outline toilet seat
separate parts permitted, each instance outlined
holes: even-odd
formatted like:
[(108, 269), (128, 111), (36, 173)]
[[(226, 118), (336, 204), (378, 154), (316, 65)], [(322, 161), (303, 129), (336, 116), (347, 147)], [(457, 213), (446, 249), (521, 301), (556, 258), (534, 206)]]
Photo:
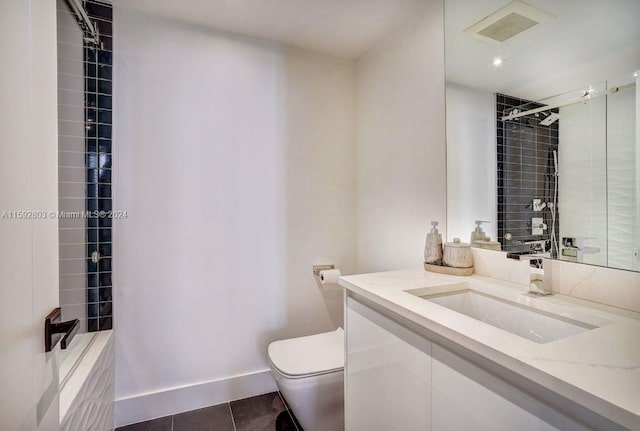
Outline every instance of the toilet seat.
[(344, 331), (339, 327), (336, 331), (308, 336), (272, 342), (268, 348), (268, 354), (272, 369), (287, 378), (296, 379), (343, 371), (344, 367)]

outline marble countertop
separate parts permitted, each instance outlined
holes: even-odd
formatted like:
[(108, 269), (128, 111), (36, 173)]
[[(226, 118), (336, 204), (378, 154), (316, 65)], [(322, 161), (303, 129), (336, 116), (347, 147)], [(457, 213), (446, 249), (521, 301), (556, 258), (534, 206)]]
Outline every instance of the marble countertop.
[[(528, 296), (526, 286), (478, 275), (459, 277), (426, 272), (421, 268), (341, 277), (338, 283), (349, 291), (365, 298), (499, 365), (629, 429), (640, 429), (640, 314), (559, 294), (543, 297)], [(421, 288), (424, 295), (442, 290), (440, 286), (467, 282), (468, 288), (526, 306), (594, 325), (595, 329), (543, 344), (528, 340), (421, 298), (405, 291)]]

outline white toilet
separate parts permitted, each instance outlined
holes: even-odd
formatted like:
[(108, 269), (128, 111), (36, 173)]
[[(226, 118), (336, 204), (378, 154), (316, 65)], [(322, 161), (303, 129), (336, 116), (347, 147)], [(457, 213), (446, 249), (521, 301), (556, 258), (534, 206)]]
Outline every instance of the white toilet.
[(304, 431), (344, 431), (344, 331), (340, 327), (336, 331), (303, 337), (272, 342), (268, 348), (268, 353), (271, 369), (281, 393), (289, 405)]

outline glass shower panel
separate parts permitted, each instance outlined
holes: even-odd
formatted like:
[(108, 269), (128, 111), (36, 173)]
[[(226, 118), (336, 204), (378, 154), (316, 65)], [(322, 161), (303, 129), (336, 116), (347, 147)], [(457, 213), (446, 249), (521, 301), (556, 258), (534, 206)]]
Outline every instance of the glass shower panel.
[(614, 81), (607, 97), (607, 146), (608, 242), (608, 266), (616, 268), (635, 270), (640, 270), (640, 261), (638, 255), (638, 239), (637, 192), (638, 179), (637, 164), (636, 117), (636, 111), (637, 91), (633, 77), (630, 73), (627, 82), (618, 83)]
[(84, 34), (64, 0), (57, 0), (58, 71), (58, 108), (59, 134), (58, 138), (59, 154), (59, 237), (60, 303), (63, 320), (80, 319), (80, 332), (88, 332), (88, 301), (92, 300), (91, 290), (87, 288), (88, 282), (86, 254), (87, 246), (87, 220), (82, 213), (86, 210), (87, 189), (85, 157), (85, 119)]
[(112, 149), (111, 140), (112, 118), (112, 5), (101, 1), (91, 0), (78, 3), (73, 6), (84, 10), (79, 12), (68, 8), (69, 1), (57, 0), (59, 121), (59, 203), (60, 303), (64, 320), (80, 319), (80, 332), (90, 332), (112, 328), (112, 194), (111, 190), (112, 172)]
[(560, 225), (561, 253), (560, 259), (604, 266), (607, 266), (607, 192), (606, 139), (606, 96), (592, 97), (587, 103), (579, 102), (560, 107), (561, 125), (559, 131), (559, 187), (560, 191), (558, 207), (563, 220)]

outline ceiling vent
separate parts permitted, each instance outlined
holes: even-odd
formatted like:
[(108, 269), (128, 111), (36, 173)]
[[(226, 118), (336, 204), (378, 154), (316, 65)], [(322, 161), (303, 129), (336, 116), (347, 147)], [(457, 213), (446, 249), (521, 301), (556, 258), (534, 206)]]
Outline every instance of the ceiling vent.
[(465, 32), (478, 39), (498, 44), (503, 43), (534, 28), (539, 25), (553, 19), (553, 15), (529, 5), (519, 0), (516, 0), (490, 15), (468, 28)]

